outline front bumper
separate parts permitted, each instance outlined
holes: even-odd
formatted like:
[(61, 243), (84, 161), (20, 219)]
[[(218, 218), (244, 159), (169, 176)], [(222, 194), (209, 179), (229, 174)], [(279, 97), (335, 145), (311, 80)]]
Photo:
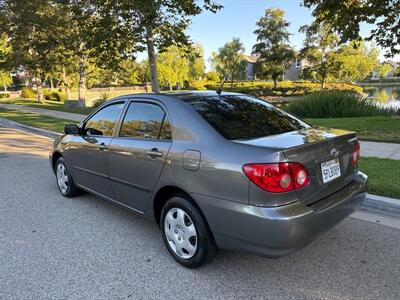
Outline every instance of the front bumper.
[(290, 253), (308, 244), (318, 236), (336, 225), (354, 212), (359, 209), (366, 196), (367, 190), (367, 176), (359, 171), (351, 183), (344, 188), (312, 205), (307, 206), (300, 202), (290, 204), (278, 207), (260, 207), (222, 200), (202, 195), (193, 195), (205, 216), (219, 248), (252, 252), (272, 257), (279, 257)]

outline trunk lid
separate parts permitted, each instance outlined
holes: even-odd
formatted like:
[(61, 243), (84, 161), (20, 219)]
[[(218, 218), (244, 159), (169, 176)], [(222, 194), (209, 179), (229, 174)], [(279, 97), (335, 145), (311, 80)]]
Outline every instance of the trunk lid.
[[(288, 162), (298, 162), (305, 166), (309, 173), (311, 178), (310, 184), (306, 187), (295, 191), (299, 200), (305, 204), (309, 205), (323, 198), (328, 196), (349, 184), (352, 180), (355, 169), (351, 162), (353, 151), (357, 140), (355, 133), (341, 130), (331, 129), (326, 129), (308, 128), (301, 130), (295, 131), (267, 137), (236, 141), (238, 142), (255, 146), (266, 147), (283, 153)], [(321, 163), (337, 159), (339, 163), (341, 176), (324, 184)]]

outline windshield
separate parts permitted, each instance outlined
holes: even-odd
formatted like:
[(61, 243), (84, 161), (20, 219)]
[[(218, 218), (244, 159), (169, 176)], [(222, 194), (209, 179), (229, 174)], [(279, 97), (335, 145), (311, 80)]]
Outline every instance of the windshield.
[(222, 96), (211, 96), (190, 98), (182, 100), (192, 105), (195, 110), (224, 137), (230, 140), (249, 139), (274, 135), (310, 127), (307, 124), (272, 105), (262, 100), (248, 96), (238, 95), (224, 95)]

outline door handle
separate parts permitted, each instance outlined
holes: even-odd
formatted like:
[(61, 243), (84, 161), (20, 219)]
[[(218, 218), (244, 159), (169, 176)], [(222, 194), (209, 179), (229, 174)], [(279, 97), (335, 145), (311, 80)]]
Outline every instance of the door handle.
[(151, 149), (153, 150), (147, 151), (147, 153), (148, 155), (153, 158), (160, 157), (164, 156), (163, 155), (163, 153), (157, 150), (159, 149), (156, 148)]
[(109, 148), (108, 147), (105, 143), (100, 143), (98, 146), (99, 150), (101, 151), (105, 151)]

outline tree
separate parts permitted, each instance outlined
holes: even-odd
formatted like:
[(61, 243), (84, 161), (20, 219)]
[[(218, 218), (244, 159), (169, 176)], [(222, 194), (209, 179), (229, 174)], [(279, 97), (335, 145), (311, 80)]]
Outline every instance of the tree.
[(300, 52), (300, 57), (307, 60), (309, 67), (304, 70), (302, 76), (304, 78), (315, 80), (320, 82), (322, 90), (324, 89), (326, 81), (333, 78), (338, 73), (340, 66), (336, 56), (336, 52), (338, 45), (338, 37), (334, 34), (329, 26), (325, 24), (314, 23), (310, 25), (302, 26), (299, 31), (304, 32), (306, 36), (305, 38), (304, 45)]
[(218, 49), (218, 52), (213, 52), (211, 59), (211, 64), (214, 70), (218, 72), (223, 81), (228, 80), (231, 82), (231, 86), (233, 85), (233, 81), (244, 76), (246, 69), (246, 63), (242, 59), (245, 49), (239, 38), (233, 38), (232, 41), (227, 43), (222, 47)]
[(265, 15), (258, 20), (256, 24), (257, 28), (254, 32), (257, 36), (257, 42), (253, 48), (253, 53), (259, 55), (258, 63), (258, 69), (260, 74), (266, 76), (270, 75), (274, 82), (274, 87), (276, 90), (278, 79), (290, 66), (295, 57), (295, 53), (289, 42), (289, 38), (290, 34), (287, 29), (289, 24), (284, 18), (284, 11), (277, 8), (270, 8), (265, 11)]
[(190, 19), (204, 11), (216, 12), (222, 7), (211, 0), (204, 0), (200, 1), (194, 0), (122, 0), (118, 1), (100, 0), (90, 0), (95, 5), (104, 7), (102, 14), (112, 11), (113, 13), (117, 14), (116, 19), (118, 23), (117, 27), (123, 34), (120, 38), (125, 39), (130, 37), (138, 41), (138, 45), (147, 48), (149, 68), (150, 68), (152, 89), (155, 92), (160, 92), (157, 74), (156, 48), (161, 52), (170, 46), (175, 45), (186, 47), (191, 44), (190, 40), (186, 33), (186, 30), (190, 24)]
[(3, 34), (4, 35), (0, 35), (0, 86), (3, 86), (5, 91), (7, 91), (7, 86), (11, 84), (12, 83), (12, 79), (10, 75), (9, 69), (7, 67), (7, 57), (11, 52), (12, 50), (8, 43), (8, 41), (7, 36)]
[(130, 85), (146, 83), (149, 81), (148, 71), (148, 64), (146, 61), (138, 62), (131, 60), (127, 60), (121, 63), (121, 69), (118, 74), (119, 77), (121, 82), (125, 85)]
[(192, 46), (191, 46), (187, 55), (189, 60), (189, 80), (193, 81), (200, 80), (204, 77), (205, 73), (204, 51), (201, 45), (200, 44), (196, 44)]
[(1, 0), (0, 5), (0, 24), (10, 39), (10, 43), (13, 49), (12, 60), (14, 68), (22, 66), (25, 70), (34, 75), (38, 92), (38, 100), (42, 99), (40, 89), (42, 75), (50, 73), (58, 73), (62, 74), (64, 86), (69, 86), (68, 71), (77, 68), (79, 74), (78, 91), (78, 97), (81, 103), (85, 104), (86, 81), (90, 73), (89, 69), (106, 68), (112, 71), (117, 69), (121, 60), (131, 57), (137, 50), (136, 46), (137, 40), (129, 36), (125, 36), (121, 29), (115, 9), (109, 10), (102, 6), (97, 6), (89, 0), (37, 0), (33, 1), (11, 0)]
[(41, 78), (43, 73), (51, 64), (48, 53), (55, 46), (48, 38), (50, 35), (44, 31), (53, 27), (52, 8), (45, 0), (30, 1), (14, 0), (4, 0), (0, 2), (0, 25), (3, 29), (2, 33), (7, 35), (9, 45), (13, 48), (8, 58), (8, 63), (10, 67), (17, 68), (21, 68), (26, 72), (33, 75), (37, 90), (37, 97), (40, 102), (42, 100), (41, 83)]
[(173, 86), (180, 84), (182, 86), (184, 81), (189, 79), (189, 61), (184, 52), (176, 46), (170, 46), (167, 50), (163, 52), (158, 54), (157, 59), (159, 75), (159, 80), (161, 85), (167, 86), (172, 90)]
[(342, 42), (360, 39), (360, 23), (364, 23), (374, 24), (375, 28), (371, 31), (368, 40), (375, 40), (377, 44), (383, 48), (387, 48), (386, 56), (392, 56), (400, 53), (399, 39), (400, 35), (400, 20), (399, 16), (400, 6), (400, 0), (332, 0), (328, 1), (324, 0), (303, 0), (304, 7), (313, 8), (313, 15), (318, 23), (326, 23), (331, 25), (333, 29), (337, 32), (341, 38)]
[(349, 43), (340, 47), (337, 52), (336, 58), (340, 65), (340, 67), (337, 78), (342, 81), (356, 81), (365, 79), (369, 75), (370, 75), (377, 66), (378, 62), (378, 50), (375, 48), (368, 49), (363, 41), (353, 41)]

